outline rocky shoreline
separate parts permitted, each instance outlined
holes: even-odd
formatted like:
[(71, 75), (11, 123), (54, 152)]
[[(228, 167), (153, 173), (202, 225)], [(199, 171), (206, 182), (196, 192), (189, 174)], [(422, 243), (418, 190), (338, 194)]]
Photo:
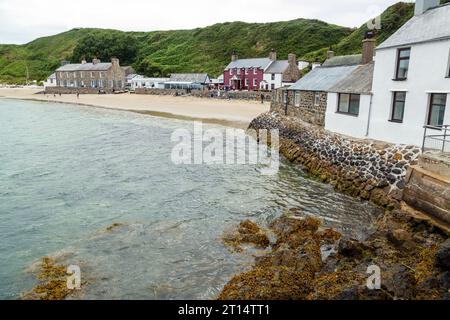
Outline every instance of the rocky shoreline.
[[(447, 233), (430, 224), (428, 220), (413, 215), (403, 210), (387, 211), (376, 223), (376, 231), (361, 242), (344, 236), (331, 229), (323, 229), (319, 220), (312, 218), (301, 218), (300, 210), (290, 209), (273, 222), (265, 232), (275, 234), (276, 240), (268, 246), (270, 250), (267, 254), (255, 257), (255, 264), (250, 270), (234, 277), (224, 288), (218, 298), (222, 300), (376, 300), (409, 299), (450, 299), (450, 240)], [(237, 226), (232, 248), (234, 252), (239, 239), (245, 244), (253, 243), (257, 247), (264, 247), (266, 242), (260, 227), (246, 221)], [(368, 269), (374, 266), (380, 270), (381, 288), (372, 290), (367, 287)], [(230, 245), (230, 236), (226, 235), (224, 242)], [(252, 229), (255, 234), (251, 236)]]
[[(331, 229), (323, 229), (319, 220), (305, 217), (299, 209), (288, 210), (264, 230), (250, 221), (245, 221), (235, 228), (234, 233), (224, 235), (224, 244), (230, 246), (235, 254), (242, 252), (245, 244), (269, 250), (265, 255), (255, 256), (255, 263), (250, 270), (234, 277), (224, 288), (218, 298), (222, 300), (396, 300), (400, 299), (421, 300), (450, 300), (450, 242), (448, 229), (443, 229), (428, 218), (408, 207), (401, 199), (409, 166), (416, 164), (420, 151), (417, 147), (358, 140), (329, 132), (319, 127), (273, 113), (266, 113), (252, 121), (249, 130), (278, 129), (280, 137), (280, 153), (293, 163), (301, 164), (313, 175), (325, 182), (331, 183), (338, 191), (370, 201), (384, 208), (385, 212), (374, 223), (373, 232), (361, 241), (347, 237)], [(380, 287), (368, 287), (368, 280), (374, 270), (379, 272)], [(270, 235), (275, 239), (269, 243)]]

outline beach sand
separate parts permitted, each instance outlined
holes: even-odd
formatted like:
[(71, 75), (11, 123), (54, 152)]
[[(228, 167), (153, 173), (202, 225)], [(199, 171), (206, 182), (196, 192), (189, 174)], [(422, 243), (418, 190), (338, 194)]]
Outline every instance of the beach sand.
[(133, 112), (155, 116), (180, 119), (185, 120), (200, 120), (205, 122), (221, 124), (241, 128), (246, 128), (253, 119), (259, 115), (269, 111), (270, 106), (268, 102), (262, 104), (256, 101), (224, 100), (190, 97), (159, 96), (149, 95), (124, 94), (110, 95), (80, 95), (78, 99), (75, 95), (66, 95), (58, 96), (38, 94), (36, 93), (42, 90), (16, 88), (0, 88), (0, 97), (17, 99), (30, 100), (77, 104), (101, 108), (120, 110)]

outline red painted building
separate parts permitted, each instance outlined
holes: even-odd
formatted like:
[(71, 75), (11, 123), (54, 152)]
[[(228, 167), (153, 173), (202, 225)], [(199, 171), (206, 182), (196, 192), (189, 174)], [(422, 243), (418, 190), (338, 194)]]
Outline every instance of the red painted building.
[(277, 60), (277, 53), (272, 49), (268, 58), (238, 59), (237, 53), (233, 53), (231, 63), (224, 69), (224, 86), (232, 90), (271, 90), (279, 88), (290, 83), (295, 83), (300, 77), (300, 71), (298, 67), (295, 54), (289, 54), (288, 60)]
[(232, 90), (259, 90), (264, 79), (264, 73), (273, 61), (269, 58), (243, 59), (238, 59), (237, 55), (233, 53), (231, 63), (224, 69), (224, 86)]

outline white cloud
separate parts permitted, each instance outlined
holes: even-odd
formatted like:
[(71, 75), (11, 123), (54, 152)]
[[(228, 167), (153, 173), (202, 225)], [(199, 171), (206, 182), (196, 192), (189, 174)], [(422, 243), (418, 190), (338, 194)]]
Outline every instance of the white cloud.
[(129, 31), (144, 31), (178, 29), (202, 27), (216, 23), (231, 21), (266, 22), (288, 20), (299, 18), (313, 18), (323, 20), (327, 22), (352, 27), (359, 26), (373, 16), (375, 10), (380, 12), (390, 5), (394, 4), (397, 0), (270, 0), (230, 0), (222, 2), (210, 0), (177, 0), (163, 1), (135, 0), (123, 2), (107, 0), (69, 0), (41, 0), (37, 1), (23, 0), (0, 0), (0, 43), (24, 43), (41, 36), (50, 35), (68, 30), (77, 27), (89, 27), (110, 28)]

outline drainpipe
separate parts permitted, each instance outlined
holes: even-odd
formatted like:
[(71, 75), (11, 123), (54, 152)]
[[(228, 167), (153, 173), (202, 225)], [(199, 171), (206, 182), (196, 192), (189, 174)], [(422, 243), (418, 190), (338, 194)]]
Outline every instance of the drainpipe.
[(366, 133), (365, 136), (367, 137), (369, 136), (370, 126), (372, 110), (373, 100), (373, 94), (370, 95), (370, 100), (369, 111), (367, 123), (366, 129)]

